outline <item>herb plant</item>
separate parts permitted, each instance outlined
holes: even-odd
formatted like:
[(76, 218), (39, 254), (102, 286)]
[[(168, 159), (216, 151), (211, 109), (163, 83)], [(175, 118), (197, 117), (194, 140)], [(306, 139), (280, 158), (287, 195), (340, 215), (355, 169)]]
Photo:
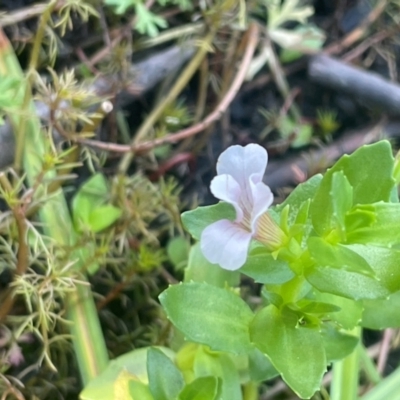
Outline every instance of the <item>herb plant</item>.
[[(226, 276), (225, 283), (218, 285), (199, 279), (172, 286), (159, 297), (169, 318), (188, 340), (207, 346), (213, 351), (250, 357), (258, 354), (259, 362), (253, 366), (259, 376), (270, 377), (269, 362), (292, 389), (302, 398), (309, 398), (321, 387), (321, 380), (329, 365), (339, 363), (357, 354), (361, 327), (384, 328), (398, 325), (398, 318), (393, 316), (393, 310), (399, 307), (397, 293), (400, 289), (399, 248), (399, 235), (400, 209), (394, 172), (395, 164), (390, 144), (384, 140), (376, 144), (362, 147), (353, 154), (342, 157), (324, 176), (318, 175), (298, 186), (282, 204), (272, 207), (272, 193), (262, 181), (268, 155), (259, 145), (233, 146), (221, 154), (217, 166), (218, 176), (210, 183), (213, 194), (222, 201), (215, 206), (203, 207), (183, 214), (183, 222), (194, 238), (200, 241), (200, 246), (207, 263), (224, 268)], [(253, 309), (241, 299), (235, 288), (226, 284), (232, 280), (231, 273), (242, 273), (262, 284), (262, 305)], [(357, 375), (351, 384), (357, 389), (358, 380)], [(202, 269), (203, 265), (196, 263), (193, 268)]]

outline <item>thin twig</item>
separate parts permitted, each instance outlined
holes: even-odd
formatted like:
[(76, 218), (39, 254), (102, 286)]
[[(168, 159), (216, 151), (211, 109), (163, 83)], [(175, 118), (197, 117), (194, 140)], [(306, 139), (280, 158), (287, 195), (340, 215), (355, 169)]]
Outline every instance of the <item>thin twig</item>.
[[(136, 24), (137, 20), (136, 14), (132, 19), (126, 26), (122, 28), (117, 36), (113, 40), (109, 40), (104, 48), (91, 57), (92, 58), (88, 61), (90, 66), (94, 66), (110, 54), (113, 49), (121, 42), (123, 38), (128, 37), (131, 31), (132, 27)], [(155, 2), (155, 0), (147, 0), (145, 7), (149, 10)]]
[(384, 368), (385, 368), (388, 357), (390, 350), (391, 340), (393, 336), (394, 332), (393, 329), (386, 329), (384, 332), (383, 337), (381, 343), (380, 350), (377, 362), (377, 370), (383, 377)]
[(354, 59), (363, 53), (369, 48), (374, 45), (380, 43), (385, 39), (394, 35), (399, 32), (400, 28), (396, 25), (395, 29), (386, 30), (378, 32), (362, 42), (356, 47), (351, 50), (345, 54), (341, 58), (343, 61), (348, 62)]
[(174, 143), (183, 139), (193, 136), (202, 131), (219, 119), (221, 115), (225, 112), (235, 97), (243, 82), (258, 42), (259, 34), (259, 30), (258, 25), (254, 23), (249, 27), (248, 34), (248, 43), (240, 66), (237, 74), (230, 88), (226, 93), (224, 97), (214, 111), (206, 118), (199, 123), (191, 127), (182, 130), (176, 133), (167, 135), (161, 138), (136, 144), (131, 146), (127, 145), (122, 145), (111, 143), (106, 143), (93, 140), (79, 140), (81, 143), (107, 151), (123, 153), (132, 152), (146, 152), (158, 146), (168, 143)]
[[(18, 10), (0, 15), (0, 29), (7, 26), (14, 25), (20, 22), (33, 18), (41, 16), (45, 11), (49, 5), (48, 3), (40, 3), (28, 7), (20, 8)], [(60, 8), (64, 5), (65, 1), (59, 0), (55, 6), (54, 10), (58, 10)]]
[(368, 15), (360, 25), (343, 38), (337, 43), (334, 43), (324, 49), (324, 53), (332, 55), (337, 54), (349, 47), (357, 41), (364, 36), (367, 30), (378, 18), (384, 11), (388, 2), (387, 0), (380, 0), (372, 11)]
[[(187, 85), (192, 77), (199, 67), (202, 61), (208, 52), (212, 44), (214, 38), (217, 32), (217, 24), (211, 27), (210, 30), (202, 42), (196, 54), (181, 74), (166, 96), (162, 100), (151, 112), (139, 128), (134, 138), (132, 139), (131, 146), (134, 147), (147, 136), (150, 130), (152, 130), (155, 125), (167, 106), (173, 102)], [(124, 155), (119, 165), (119, 172), (124, 175), (132, 160), (133, 152), (128, 151)]]

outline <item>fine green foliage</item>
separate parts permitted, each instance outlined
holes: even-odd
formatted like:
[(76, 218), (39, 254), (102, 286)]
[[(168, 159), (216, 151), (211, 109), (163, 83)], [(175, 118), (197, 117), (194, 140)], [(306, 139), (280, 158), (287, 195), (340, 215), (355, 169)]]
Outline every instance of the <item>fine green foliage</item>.
[[(139, 33), (153, 37), (158, 36), (160, 27), (162, 29), (168, 27), (167, 21), (162, 17), (149, 10), (146, 6), (143, 0), (104, 0), (105, 4), (114, 8), (116, 14), (122, 15), (126, 13), (131, 9), (133, 9), (136, 15), (137, 22), (135, 23), (134, 27)], [(164, 6), (168, 4), (176, 4), (183, 10), (187, 10), (191, 8), (191, 2), (184, 0), (175, 0), (173, 1), (158, 1), (158, 3)]]

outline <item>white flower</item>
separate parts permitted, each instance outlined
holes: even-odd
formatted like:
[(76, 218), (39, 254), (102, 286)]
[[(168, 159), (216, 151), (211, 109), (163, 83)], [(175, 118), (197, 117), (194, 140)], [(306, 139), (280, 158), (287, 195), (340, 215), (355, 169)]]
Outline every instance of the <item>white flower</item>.
[(201, 236), (201, 250), (208, 261), (218, 264), (223, 268), (229, 270), (238, 270), (246, 261), (250, 242), (252, 237), (266, 244), (271, 233), (271, 225), (276, 225), (266, 212), (273, 201), (273, 195), (270, 189), (262, 180), (267, 165), (268, 157), (267, 151), (262, 147), (256, 144), (250, 144), (244, 147), (238, 145), (230, 147), (220, 155), (217, 165), (217, 175), (211, 182), (211, 191), (217, 198), (230, 204), (235, 208), (236, 214), (235, 222), (224, 219), (217, 221), (204, 229)]

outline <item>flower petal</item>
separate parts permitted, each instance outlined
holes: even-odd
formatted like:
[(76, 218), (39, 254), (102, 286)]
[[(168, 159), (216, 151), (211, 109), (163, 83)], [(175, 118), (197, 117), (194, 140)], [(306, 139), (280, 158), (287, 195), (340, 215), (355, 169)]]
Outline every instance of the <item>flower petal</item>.
[(239, 222), (243, 219), (243, 213), (240, 207), (240, 200), (242, 193), (241, 187), (239, 185), (232, 176), (224, 174), (216, 176), (212, 181), (210, 187), (212, 194), (217, 198), (233, 205), (236, 211), (236, 221)]
[(250, 185), (253, 202), (251, 214), (251, 230), (254, 235), (257, 224), (257, 221), (260, 216), (266, 212), (272, 203), (274, 198), (269, 186), (268, 186), (262, 182), (254, 183), (250, 179)]
[(264, 175), (268, 160), (268, 155), (266, 150), (262, 147), (256, 144), (249, 144), (244, 147), (237, 145), (230, 147), (220, 155), (217, 164), (217, 171), (218, 175), (227, 174), (232, 176), (237, 182), (242, 189), (248, 189), (249, 181), (250, 177), (252, 177), (253, 182), (260, 182)]
[(212, 263), (218, 264), (223, 268), (229, 270), (236, 270), (243, 266), (246, 261), (249, 246), (251, 239), (251, 233), (243, 229), (238, 225), (228, 220), (220, 220), (210, 225), (203, 230), (201, 237), (201, 249), (206, 259)]

